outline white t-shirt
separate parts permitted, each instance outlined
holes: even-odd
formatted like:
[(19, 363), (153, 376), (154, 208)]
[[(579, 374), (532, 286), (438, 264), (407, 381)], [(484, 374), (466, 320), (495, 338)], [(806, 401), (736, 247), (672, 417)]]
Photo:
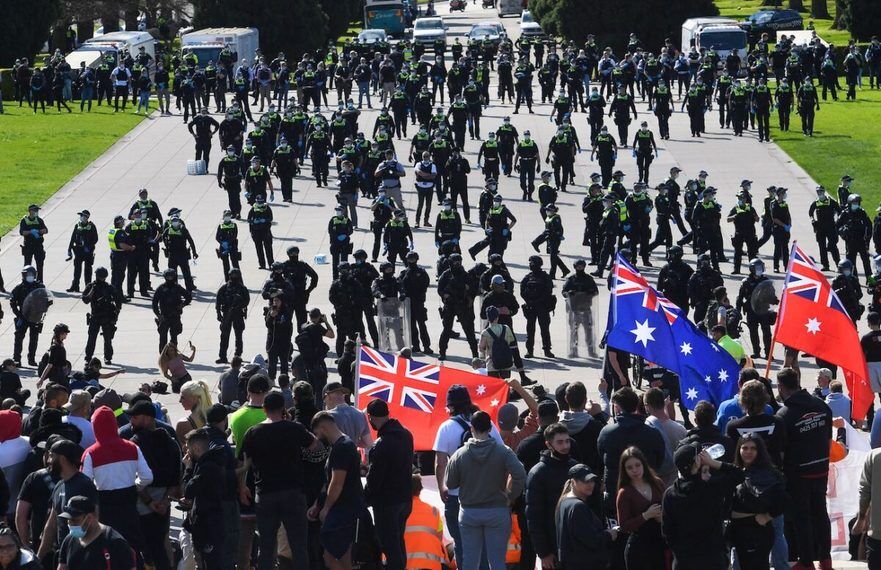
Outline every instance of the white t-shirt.
[(69, 423), (79, 428), (82, 433), (82, 439), (79, 445), (85, 450), (96, 442), (93, 429), (90, 421), (84, 418), (76, 416), (64, 416), (63, 422)]
[[(464, 429), (459, 422), (452, 418), (444, 421), (439, 428), (436, 437), (433, 447), (433, 451), (446, 453), (449, 457), (461, 446)], [(505, 445), (495, 424), (492, 424), (491, 437), (501, 444)], [(458, 496), (459, 492), (458, 488), (453, 489), (449, 489), (449, 495)], [(462, 416), (456, 416), (469, 423)]]

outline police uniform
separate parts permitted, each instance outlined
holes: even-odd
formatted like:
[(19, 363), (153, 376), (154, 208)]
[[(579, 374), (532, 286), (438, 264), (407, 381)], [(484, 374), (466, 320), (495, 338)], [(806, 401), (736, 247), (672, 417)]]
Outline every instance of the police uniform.
[(387, 222), (383, 235), (384, 249), (387, 254), (388, 261), (393, 264), (400, 258), (404, 263), (406, 254), (410, 250), (413, 243), (413, 238), (412, 231), (409, 224), (404, 216), (396, 216)]
[(127, 256), (128, 265), (127, 282), (127, 295), (130, 297), (134, 296), (135, 284), (137, 279), (141, 296), (149, 296), (150, 282), (149, 266), (150, 262), (150, 242), (156, 239), (157, 230), (151, 221), (142, 217), (132, 219), (126, 229), (129, 244), (134, 246), (134, 250), (129, 252)]
[(218, 186), (226, 190), (228, 195), (229, 208), (234, 218), (240, 219), (241, 211), (241, 201), (240, 196), (241, 192), (242, 170), (242, 159), (233, 152), (233, 155), (228, 154), (221, 159), (219, 165), (217, 175)]
[(724, 285), (720, 272), (711, 266), (709, 256), (703, 253), (698, 260), (698, 269), (689, 278), (687, 284), (687, 290), (691, 305), (694, 307), (694, 315), (693, 322), (698, 323), (703, 323), (712, 297), (712, 293), (715, 288)]
[[(741, 283), (736, 301), (736, 309), (745, 315), (747, 327), (749, 331), (751, 344), (753, 348), (752, 357), (755, 358), (768, 356), (772, 341), (771, 326), (777, 316), (773, 312), (766, 315), (759, 315), (754, 311), (751, 300), (753, 292), (759, 283), (769, 280), (766, 275), (757, 276), (752, 267), (750, 273)], [(759, 328), (762, 332), (762, 339), (765, 348), (764, 352), (760, 352)]]
[(374, 265), (366, 262), (366, 252), (360, 250), (354, 253), (355, 263), (348, 265), (348, 270), (352, 277), (357, 281), (360, 286), (361, 294), (355, 299), (359, 306), (359, 315), (363, 314), (364, 320), (366, 323), (366, 328), (374, 345), (379, 345), (379, 337), (375, 318), (376, 316), (376, 308), (372, 297), (370, 293), (373, 282), (379, 277), (379, 273)]
[[(45, 258), (44, 239), (44, 234), (48, 233), (47, 227), (42, 219), (37, 214), (39, 208), (32, 204), (29, 208), (29, 214), (22, 218), (19, 225), (19, 233), (23, 238), (23, 243), (21, 247), (24, 260), (24, 265), (31, 265), (33, 261), (36, 268), (38, 281), (42, 281), (43, 275), (43, 266)], [(34, 216), (30, 215), (30, 211), (34, 211)]]
[(487, 214), (485, 226), (486, 237), (476, 244), (469, 248), (469, 253), (473, 260), (479, 252), (488, 247), (490, 254), (496, 253), (503, 255), (512, 237), (510, 227), (517, 220), (507, 207), (499, 203), (497, 206), (494, 200), (493, 206), (489, 210)]
[(183, 277), (187, 290), (191, 291), (195, 289), (189, 265), (190, 258), (197, 259), (198, 255), (194, 242), (187, 228), (176, 220), (172, 220), (163, 228), (162, 238), (168, 260), (168, 268), (177, 270)]
[(734, 248), (734, 273), (739, 274), (743, 256), (746, 253), (747, 260), (755, 258), (758, 254), (757, 239), (755, 225), (758, 220), (758, 216), (751, 204), (747, 203), (741, 199), (728, 213), (728, 220), (734, 224), (734, 234), (732, 238), (732, 244)]
[(476, 293), (471, 286), (467, 277), (467, 273), (461, 265), (461, 256), (455, 254), (451, 258), (451, 266), (443, 272), (439, 278), (437, 290), (442, 302), (442, 308), (441, 312), (443, 329), (439, 340), (440, 360), (445, 359), (449, 340), (452, 335), (453, 322), (457, 319), (461, 325), (470, 348), (472, 357), (477, 357), (477, 341), (475, 337), (474, 324), (473, 298)]
[(294, 291), (292, 306), (296, 318), (298, 331), (306, 323), (307, 317), (306, 306), (312, 291), (316, 288), (319, 280), (316, 272), (309, 264), (298, 259), (299, 250), (293, 247), (288, 249), (289, 259), (283, 263), (283, 270), (285, 278), (291, 285)]
[(427, 325), (428, 314), (425, 306), (427, 290), (430, 283), (430, 277), (424, 269), (418, 266), (418, 256), (412, 254), (408, 255), (407, 264), (398, 277), (401, 299), (409, 299), (410, 305), (410, 320), (409, 324), (411, 337), (412, 351), (427, 354), (433, 354), (430, 344), (431, 343)]
[(243, 334), (250, 298), (250, 294), (247, 288), (242, 283), (240, 271), (234, 271), (231, 277), (219, 289), (216, 295), (215, 306), (218, 321), (220, 325), (220, 342), (218, 363), (225, 363), (227, 359), (227, 353), (231, 329), (235, 331), (235, 356), (241, 356), (243, 349)]
[(816, 199), (809, 208), (809, 216), (812, 221), (812, 225), (819, 248), (821, 264), (824, 271), (829, 270), (829, 254), (837, 267), (840, 256), (838, 248), (838, 234), (836, 228), (836, 221), (840, 205), (823, 191), (823, 196)]
[[(152, 301), (152, 308), (156, 318), (159, 336), (159, 351), (161, 352), (169, 341), (177, 345), (178, 336), (182, 331), (182, 324), (181, 319), (183, 307), (190, 304), (192, 300), (191, 292), (177, 284), (176, 273), (173, 281), (168, 278), (160, 285), (155, 290)], [(174, 270), (166, 269), (166, 275), (174, 274)]]
[(352, 222), (343, 213), (339, 212), (329, 220), (327, 230), (330, 243), (330, 250), (332, 257), (332, 271), (334, 280), (338, 277), (338, 266), (341, 261), (347, 261), (348, 257), (352, 250), (351, 237), (353, 230)]
[(363, 340), (365, 333), (362, 318), (362, 307), (371, 300), (368, 293), (350, 271), (347, 262), (339, 273), (339, 278), (332, 283), (329, 292), (329, 300), (333, 304), (335, 313), (332, 317), (337, 328), (336, 335), (336, 351), (338, 356), (342, 354), (345, 340), (349, 338), (354, 339), (358, 334)]
[(87, 315), (87, 341), (85, 349), (85, 362), (89, 362), (92, 358), (96, 347), (98, 334), (102, 334), (104, 338), (104, 358), (105, 364), (110, 364), (114, 353), (112, 342), (117, 328), (116, 325), (123, 300), (119, 289), (106, 282), (106, 270), (99, 269), (96, 280), (86, 285), (82, 295), (82, 301), (90, 307), (90, 311)]
[(531, 359), (535, 340), (535, 326), (537, 320), (539, 325), (542, 339), (542, 346), (545, 357), (554, 358), (551, 348), (550, 327), (551, 313), (556, 305), (556, 298), (553, 294), (553, 278), (541, 268), (541, 259), (537, 257), (537, 261), (530, 259), (530, 271), (523, 279), (520, 284), (520, 295), (523, 300), (523, 312), (526, 319), (527, 338), (526, 343), (526, 357)]
[(79, 221), (73, 228), (68, 246), (68, 255), (74, 258), (74, 269), (73, 280), (68, 292), (79, 292), (80, 275), (84, 275), (84, 284), (88, 285), (92, 280), (92, 269), (95, 257), (95, 249), (98, 239), (96, 227), (88, 218), (88, 211), (84, 211), (79, 214), (86, 216), (86, 222)]
[(600, 132), (597, 136), (594, 143), (591, 155), (592, 159), (595, 152), (601, 171), (601, 184), (605, 187), (611, 182), (617, 154), (617, 146), (614, 138), (607, 132)]
[(520, 176), (520, 187), (523, 193), (523, 200), (531, 200), (534, 190), (534, 183), (535, 175), (539, 168), (539, 152), (538, 147), (535, 141), (531, 139), (524, 139), (519, 142), (517, 146), (516, 151)]
[(532, 241), (532, 247), (538, 251), (538, 246), (542, 243), (547, 242), (547, 252), (550, 257), (550, 278), (555, 279), (557, 267), (561, 271), (562, 277), (566, 277), (570, 271), (568, 267), (563, 263), (559, 256), (559, 251), (560, 245), (564, 237), (564, 231), (561, 219), (557, 212), (556, 206), (553, 206), (548, 212), (545, 221), (545, 230), (537, 238)]
[(273, 238), (271, 227), (272, 225), (273, 215), (271, 207), (262, 201), (257, 201), (252, 207), (249, 212), (247, 218), (250, 233), (256, 249), (259, 269), (267, 269), (267, 264), (271, 265), (274, 260), (273, 252), (272, 248)]
[[(29, 321), (22, 312), (23, 304), (27, 296), (36, 289), (45, 288), (44, 284), (37, 279), (32, 282), (28, 282), (23, 278), (21, 282), (12, 289), (9, 300), (11, 309), (15, 317), (14, 326), (14, 339), (13, 360), (20, 365), (24, 338), (27, 334), (29, 339), (28, 348), (28, 365), (33, 366), (38, 365), (35, 358), (39, 335), (42, 330), (43, 322), (35, 323)], [(36, 271), (31, 268), (35, 276)]]
[(215, 233), (215, 239), (218, 244), (216, 251), (217, 255), (221, 260), (223, 266), (224, 280), (228, 280), (229, 276), (230, 266), (238, 269), (241, 258), (241, 252), (239, 248), (238, 237), (238, 226), (233, 222), (224, 220), (218, 226)]

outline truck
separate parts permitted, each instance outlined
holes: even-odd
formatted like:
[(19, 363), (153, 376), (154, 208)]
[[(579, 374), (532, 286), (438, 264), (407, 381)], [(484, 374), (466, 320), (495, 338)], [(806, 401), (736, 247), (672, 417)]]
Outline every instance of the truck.
[(368, 0), (364, 7), (364, 29), (383, 29), (390, 38), (403, 38), (409, 23), (410, 8), (408, 4), (400, 0)]
[[(102, 60), (108, 57), (112, 59), (114, 65), (118, 62), (119, 54), (126, 50), (134, 57), (138, 54), (139, 48), (144, 47), (146, 53), (155, 59), (155, 52), (156, 40), (149, 32), (141, 31), (119, 31), (105, 34), (87, 40), (77, 49), (69, 53), (65, 59), (72, 69), (79, 69), (81, 62), (85, 62), (87, 67), (96, 68)], [(150, 73), (155, 69), (151, 68)]]
[(207, 28), (190, 32), (181, 36), (181, 48), (184, 55), (191, 53), (195, 54), (199, 65), (203, 67), (207, 65), (209, 61), (218, 62), (220, 52), (227, 46), (233, 53), (233, 69), (243, 60), (247, 60), (250, 64), (259, 46), (259, 31), (255, 28)]
[(687, 53), (693, 45), (699, 51), (703, 48), (708, 50), (714, 49), (722, 61), (734, 50), (738, 50), (745, 65), (747, 44), (747, 32), (741, 28), (737, 20), (720, 17), (689, 18), (682, 24), (682, 38), (681, 45), (683, 53)]

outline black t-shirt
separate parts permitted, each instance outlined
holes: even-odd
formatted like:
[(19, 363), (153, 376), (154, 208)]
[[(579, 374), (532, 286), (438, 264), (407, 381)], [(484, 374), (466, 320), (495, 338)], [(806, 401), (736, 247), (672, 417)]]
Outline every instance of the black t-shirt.
[(342, 435), (332, 446), (325, 467), (326, 481), (330, 482), (333, 470), (344, 470), (347, 474), (341, 493), (333, 508), (356, 509), (361, 503), (363, 496), (363, 491), (360, 474), (360, 456), (354, 443), (348, 436)]
[(118, 532), (109, 527), (105, 527), (98, 537), (87, 545), (83, 545), (80, 540), (69, 536), (62, 543), (59, 554), (59, 564), (70, 570), (130, 570), (136, 567), (135, 555), (128, 543)]
[(313, 444), (314, 437), (305, 427), (296, 422), (284, 420), (279, 422), (261, 423), (250, 428), (245, 435), (239, 453), (251, 459), (254, 467), (258, 494), (303, 488), (304, 470), (302, 455), (302, 448), (307, 448)]
[(765, 443), (771, 459), (775, 466), (782, 467), (782, 454), (785, 450), (787, 437), (785, 424), (782, 419), (776, 416), (765, 414), (760, 414), (733, 419), (727, 424), (726, 435), (735, 442), (747, 433), (761, 436)]
[[(54, 509), (57, 514), (61, 514), (69, 498), (76, 496), (84, 496), (90, 498), (96, 505), (98, 501), (98, 493), (94, 483), (89, 477), (80, 472), (78, 472), (66, 481), (59, 481), (52, 492), (50, 499), (50, 506)], [(56, 544), (60, 544), (68, 536), (69, 532), (68, 524), (66, 519), (59, 517), (57, 520), (57, 540)]]
[(22, 384), (19, 375), (13, 372), (5, 371), (0, 373), (0, 398), (4, 399), (11, 397), (16, 394), (18, 390), (22, 388)]
[(46, 468), (31, 473), (24, 479), (17, 500), (29, 502), (31, 506), (30, 524), (31, 544), (25, 546), (35, 546), (39, 543), (39, 539), (49, 515), (51, 496), (57, 481)]
[(881, 331), (871, 331), (861, 337), (861, 345), (867, 362), (881, 362)]

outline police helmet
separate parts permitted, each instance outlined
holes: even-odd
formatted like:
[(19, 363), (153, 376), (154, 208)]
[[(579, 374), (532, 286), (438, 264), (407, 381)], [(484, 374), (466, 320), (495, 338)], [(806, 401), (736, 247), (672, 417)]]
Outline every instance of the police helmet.
[(764, 269), (764, 264), (762, 260), (758, 258), (754, 258), (750, 260), (748, 265), (751, 272), (755, 272), (757, 268), (762, 267), (760, 268)]
[(462, 260), (462, 258), (461, 254), (455, 253), (451, 255), (448, 258), (451, 263), (457, 263), (461, 264)]
[(287, 248), (286, 252), (288, 256), (294, 255), (298, 255), (299, 253), (299, 247), (297, 246), (289, 246), (291, 247)]
[(616, 197), (612, 194), (605, 194), (602, 199), (603, 202), (615, 203)]
[(103, 280), (107, 278), (109, 273), (108, 274), (108, 270), (104, 267), (99, 267), (95, 270), (95, 274), (96, 278)]
[(861, 196), (858, 194), (851, 194), (848, 198), (848, 202), (849, 204), (860, 203), (861, 201)]
[(612, 177), (615, 178), (624, 177), (625, 175), (625, 173), (619, 170), (617, 170), (613, 172)]
[(673, 245), (668, 249), (667, 254), (667, 260), (678, 260), (682, 258), (684, 253), (682, 247), (678, 245)]
[(70, 331), (69, 326), (64, 323), (57, 323), (53, 329), (53, 333), (56, 335), (63, 333), (69, 333)]
[(385, 273), (388, 271), (392, 271), (394, 270), (394, 266), (392, 263), (388, 262), (383, 262), (380, 266), (380, 271), (381, 273)]
[(489, 256), (488, 260), (491, 264), (497, 262), (503, 261), (503, 259), (502, 255), (497, 253), (494, 253)]
[(119, 223), (123, 223), (125, 222), (125, 218), (121, 215), (117, 215), (114, 219), (114, 224)]
[(710, 265), (711, 261), (711, 257), (709, 253), (701, 253), (697, 259), (697, 263), (699, 267), (705, 267)]
[(841, 272), (848, 271), (852, 271), (853, 267), (853, 263), (847, 259), (843, 259), (838, 264), (838, 270)]
[(163, 277), (166, 279), (176, 279), (177, 277), (177, 272), (175, 269), (171, 268), (167, 268), (167, 269), (163, 271)]
[(238, 268), (231, 268), (228, 273), (229, 279), (232, 280), (235, 278), (240, 280), (241, 278), (241, 270)]
[(585, 260), (583, 259), (579, 259), (574, 262), (574, 267), (576, 268), (580, 267), (584, 268), (587, 264)]
[(557, 206), (553, 203), (550, 204), (546, 206), (546, 210), (551, 211), (556, 211), (558, 210)]
[(358, 249), (360, 250), (355, 251), (353, 255), (354, 259), (365, 259), (369, 256), (368, 255), (366, 251), (362, 249)]
[(530, 265), (534, 264), (540, 266), (543, 264), (543, 260), (540, 256), (536, 255), (531, 255), (528, 260)]
[(24, 275), (30, 273), (36, 275), (37, 271), (33, 265), (27, 265), (22, 268), (22, 269), (21, 273)]
[(274, 261), (271, 265), (271, 271), (273, 272), (277, 272), (275, 271), (281, 272), (283, 269), (283, 263), (279, 261)]
[(406, 254), (405, 259), (410, 260), (418, 260), (419, 258), (419, 254), (415, 251), (411, 251)]

